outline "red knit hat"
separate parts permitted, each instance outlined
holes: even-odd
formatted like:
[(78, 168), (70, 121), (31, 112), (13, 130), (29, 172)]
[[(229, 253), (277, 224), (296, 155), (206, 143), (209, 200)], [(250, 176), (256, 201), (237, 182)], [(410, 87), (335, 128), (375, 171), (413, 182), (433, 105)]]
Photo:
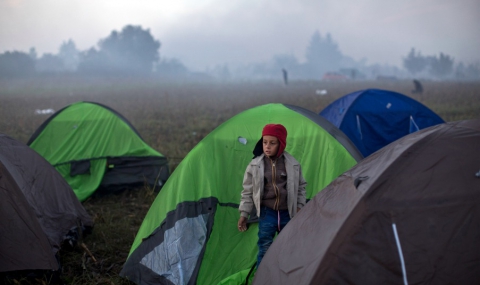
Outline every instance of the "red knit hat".
[(262, 137), (267, 135), (276, 137), (279, 141), (280, 144), (278, 149), (277, 156), (278, 158), (283, 153), (286, 146), (287, 132), (286, 128), (283, 125), (279, 124), (267, 124), (263, 129), (262, 133)]

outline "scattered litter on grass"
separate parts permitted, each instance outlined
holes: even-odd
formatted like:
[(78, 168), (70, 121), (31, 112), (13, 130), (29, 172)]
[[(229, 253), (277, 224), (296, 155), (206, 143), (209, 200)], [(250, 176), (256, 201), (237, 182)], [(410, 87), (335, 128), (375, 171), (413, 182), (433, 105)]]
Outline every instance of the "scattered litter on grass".
[(54, 112), (54, 110), (50, 108), (48, 109), (37, 109), (35, 110), (35, 114), (39, 115), (48, 114), (53, 114)]

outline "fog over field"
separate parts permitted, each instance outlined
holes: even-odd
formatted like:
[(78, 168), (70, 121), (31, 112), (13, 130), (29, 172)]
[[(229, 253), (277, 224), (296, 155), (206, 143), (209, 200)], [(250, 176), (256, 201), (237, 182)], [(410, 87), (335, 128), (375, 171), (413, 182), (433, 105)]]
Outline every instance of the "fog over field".
[[(411, 80), (369, 80), (337, 82), (318, 80), (292, 81), (286, 87), (281, 80), (238, 82), (185, 82), (163, 81), (155, 77), (145, 78), (86, 77), (62, 75), (47, 76), (43, 75), (28, 78), (0, 79), (0, 132), (26, 144), (38, 128), (56, 112), (69, 105), (81, 101), (91, 101), (103, 104), (117, 111), (134, 126), (147, 144), (167, 157), (170, 169), (174, 173), (187, 155), (218, 127), (240, 113), (263, 104), (275, 103), (295, 105), (317, 113), (342, 96), (358, 90), (373, 88), (395, 91), (415, 99), (429, 108), (447, 122), (462, 120), (478, 119), (480, 112), (480, 81), (423, 81), (423, 92), (412, 93), (413, 85)], [(141, 187), (115, 194), (89, 198), (82, 203), (88, 213), (94, 220), (95, 225), (91, 234), (81, 239), (79, 244), (72, 248), (64, 245), (59, 252), (61, 272), (41, 272), (28, 278), (24, 275), (9, 276), (9, 282), (4, 282), (0, 273), (0, 284), (42, 284), (55, 285), (59, 284), (80, 285), (103, 284), (135, 285), (119, 275), (141, 225), (157, 194), (151, 187)], [(232, 167), (228, 161), (221, 166)], [(52, 278), (52, 274), (59, 279)]]
[(134, 1), (130, 0), (116, 0), (96, 1), (90, 0), (54, 1), (2, 0), (0, 4), (0, 53), (16, 50), (27, 52), (33, 46), (39, 56), (45, 53), (57, 53), (62, 42), (72, 39), (79, 50), (87, 50), (96, 46), (99, 40), (106, 37), (114, 30), (120, 31), (125, 25), (133, 25), (148, 29), (161, 44), (159, 51), (162, 58), (176, 58), (192, 71), (202, 71), (224, 65), (231, 67), (267, 61), (278, 55), (287, 55), (295, 58), (300, 63), (305, 61), (306, 51), (313, 34), (317, 31), (324, 38), (329, 35), (342, 54), (354, 61), (369, 64), (386, 64), (402, 68), (402, 60), (413, 47), (424, 55), (437, 56), (441, 53), (451, 56), (457, 63), (462, 62), (466, 64), (479, 61), (480, 37), (478, 30), (480, 23), (480, 2), (476, 0), (457, 0), (388, 1), (372, 0), (359, 1), (311, 0), (298, 1), (294, 0), (268, 1), (240, 0), (227, 1), (213, 0), (181, 0), (177, 1), (155, 0)]

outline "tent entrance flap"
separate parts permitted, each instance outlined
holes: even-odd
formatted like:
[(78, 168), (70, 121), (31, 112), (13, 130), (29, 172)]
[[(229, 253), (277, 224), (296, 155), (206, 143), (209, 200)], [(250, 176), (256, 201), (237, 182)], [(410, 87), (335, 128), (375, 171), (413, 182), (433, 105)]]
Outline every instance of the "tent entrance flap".
[(178, 204), (176, 209), (168, 213), (165, 221), (149, 236), (143, 239), (143, 245), (141, 250), (133, 252), (125, 264), (120, 274), (132, 281), (140, 284), (144, 281), (148, 281), (152, 283), (173, 284), (188, 284), (190, 280), (196, 280), (199, 271), (202, 258), (213, 227), (214, 216), (217, 208), (218, 200), (215, 198), (204, 198), (195, 202), (189, 201)]
[(175, 284), (185, 284), (191, 277), (200, 253), (206, 242), (208, 214), (190, 218), (185, 218), (176, 222), (174, 228), (165, 231), (164, 236), (164, 242), (160, 244), (149, 253), (143, 257), (140, 263), (150, 269), (157, 274), (166, 278)]

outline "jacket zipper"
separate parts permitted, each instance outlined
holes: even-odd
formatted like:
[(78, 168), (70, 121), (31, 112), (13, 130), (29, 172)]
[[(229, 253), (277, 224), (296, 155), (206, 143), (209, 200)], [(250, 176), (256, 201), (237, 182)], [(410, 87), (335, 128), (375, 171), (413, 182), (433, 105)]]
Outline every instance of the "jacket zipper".
[(276, 195), (274, 206), (274, 210), (278, 210), (279, 206), (279, 202), (280, 198), (279, 195), (280, 195), (278, 186), (276, 184), (276, 163), (277, 159), (273, 160), (270, 158), (269, 158), (271, 162), (272, 168), (272, 185), (274, 189), (275, 197)]

